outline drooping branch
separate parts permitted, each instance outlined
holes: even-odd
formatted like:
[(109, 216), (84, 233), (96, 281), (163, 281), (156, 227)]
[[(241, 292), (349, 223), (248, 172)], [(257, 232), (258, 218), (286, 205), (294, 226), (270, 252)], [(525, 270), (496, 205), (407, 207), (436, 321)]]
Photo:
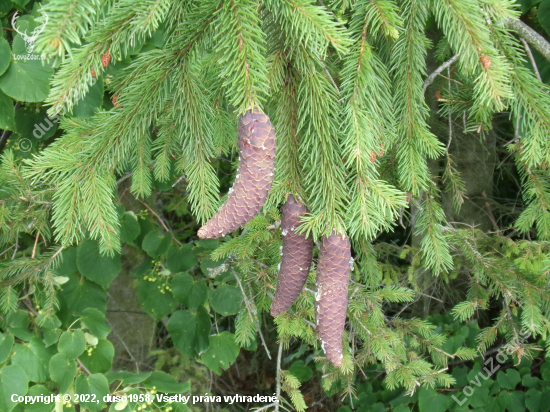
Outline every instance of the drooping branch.
[(550, 62), (550, 43), (542, 36), (533, 29), (523, 22), (519, 20), (512, 19), (508, 19), (506, 22), (508, 27), (513, 30), (517, 33), (519, 37), (525, 40), (530, 44), (538, 51)]

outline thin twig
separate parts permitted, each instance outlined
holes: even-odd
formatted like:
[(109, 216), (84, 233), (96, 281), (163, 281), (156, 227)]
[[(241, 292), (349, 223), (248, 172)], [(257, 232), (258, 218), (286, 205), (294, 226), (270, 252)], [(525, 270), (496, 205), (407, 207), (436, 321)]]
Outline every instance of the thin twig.
[(106, 322), (115, 336), (116, 336), (126, 350), (130, 357), (132, 361), (134, 361), (136, 367), (136, 371), (139, 375), (140, 371), (139, 364), (128, 347), (124, 341), (116, 331), (111, 325), (109, 321), (106, 318)]
[(155, 216), (166, 231), (172, 234), (172, 238), (179, 246), (183, 246), (181, 242), (177, 240), (171, 229), (167, 226), (158, 214), (154, 211), (153, 211), (151, 207), (141, 200), (136, 197), (136, 201), (137, 200), (141, 203)]
[(129, 178), (133, 175), (133, 172), (128, 172), (130, 173), (127, 173), (116, 181), (116, 183), (117, 185), (121, 183)]
[(11, 249), (16, 246), (15, 245), (15, 244), (13, 245), (7, 249), (0, 253), (0, 256), (6, 253)]
[(32, 259), (34, 259), (36, 250), (36, 248), (40, 234), (40, 231), (38, 231), (36, 235), (36, 236), (32, 253), (31, 258)]
[(80, 360), (81, 359), (76, 358), (76, 360), (80, 367), (82, 369), (89, 375), (91, 375), (91, 373), (86, 367)]
[(27, 299), (22, 299), (22, 300), (24, 304), (34, 315), (38, 317), (39, 315), (39, 313), (33, 308), (31, 303), (29, 303)]
[(18, 234), (20, 233), (17, 233), (16, 239), (15, 248), (14, 252), (13, 252), (11, 260), (14, 260), (17, 252), (18, 250)]
[[(233, 267), (230, 268), (232, 272), (237, 281), (242, 293), (244, 302), (250, 317), (251, 321), (254, 322), (254, 319), (250, 305), (250, 303), (247, 297), (241, 282)], [(271, 356), (266, 344), (258, 319), (256, 319), (256, 323), (259, 334), (263, 345), (269, 359), (271, 360)]]
[(435, 79), (438, 75), (439, 75), (454, 62), (458, 58), (458, 54), (456, 54), (440, 66), (432, 73), (425, 79), (423, 86), (423, 90), (424, 94), (425, 92), (428, 87)]
[(185, 178), (186, 178), (186, 174), (184, 173), (183, 173), (172, 186), (173, 187), (175, 187), (179, 182)]
[(272, 407), (273, 407), (277, 408), (274, 410), (277, 410), (278, 404), (279, 403), (275, 402), (264, 406), (258, 409), (253, 409), (254, 412), (258, 412), (266, 410)]
[(278, 412), (279, 410), (280, 397), (281, 389), (281, 366), (282, 354), (283, 342), (281, 341), (279, 345), (277, 361), (276, 378), (276, 402), (275, 411)]
[[(452, 114), (450, 110), (449, 113), (448, 117), (449, 127), (449, 136), (448, 143), (446, 149), (446, 153), (448, 157), (449, 154), (449, 150), (452, 140), (453, 136), (452, 119)], [(450, 67), (447, 68), (448, 72), (448, 78), (449, 76), (448, 82), (449, 94), (451, 94), (451, 86), (450, 71)], [(454, 55), (457, 56), (459, 55)]]
[(522, 38), (521, 40), (524, 46), (530, 61), (533, 67), (535, 73), (539, 81), (542, 82), (542, 79), (539, 71), (530, 48), (526, 40)]
[[(493, 214), (491, 206), (489, 202), (484, 200), (484, 204), (487, 210), (488, 215), (492, 223), (494, 228), (499, 235), (500, 233), (500, 229)], [(485, 191), (482, 191), (482, 196), (486, 199), (488, 199), (487, 195)]]

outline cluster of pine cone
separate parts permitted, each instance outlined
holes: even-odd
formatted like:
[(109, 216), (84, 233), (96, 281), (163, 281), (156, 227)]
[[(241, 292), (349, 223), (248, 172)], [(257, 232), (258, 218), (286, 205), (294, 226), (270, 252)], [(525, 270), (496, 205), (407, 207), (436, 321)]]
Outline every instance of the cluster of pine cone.
[[(239, 165), (235, 182), (229, 193), (226, 201), (219, 210), (198, 232), (199, 238), (217, 238), (239, 229), (259, 213), (268, 196), (273, 180), (275, 164), (276, 139), (273, 127), (267, 115), (256, 111), (249, 111), (239, 119)], [(322, 347), (329, 361), (335, 366), (340, 366), (342, 361), (342, 340), (346, 316), (351, 254), (349, 237), (332, 232), (331, 236), (323, 238), (317, 266), (317, 282), (315, 302), (316, 326)], [(272, 316), (276, 316), (286, 311), (298, 297), (306, 282), (312, 261), (313, 243), (311, 239), (295, 231), (300, 224), (300, 217), (308, 212), (306, 207), (290, 193), (282, 210), (281, 226), (283, 238), (282, 256), (276, 292), (271, 309)]]

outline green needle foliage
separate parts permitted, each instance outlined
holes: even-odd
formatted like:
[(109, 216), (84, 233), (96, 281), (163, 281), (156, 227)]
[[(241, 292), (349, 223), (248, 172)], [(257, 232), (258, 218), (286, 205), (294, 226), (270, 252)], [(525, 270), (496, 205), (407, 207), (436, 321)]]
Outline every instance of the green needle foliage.
[[(159, 392), (183, 393), (192, 389), (160, 371), (144, 379), (108, 373), (113, 357), (105, 321), (107, 290), (128, 260), (141, 306), (159, 326), (158, 364), (174, 373), (191, 367), (219, 374), (237, 360), (240, 349), (273, 356), (273, 348), (297, 353), (317, 365), (319, 388), (352, 403), (365, 388), (357, 385), (363, 376), (383, 379), (386, 393), (403, 389), (411, 403), (425, 404), (425, 397), (456, 384), (454, 365), (468, 362), (494, 346), (507, 344), (519, 362), (550, 346), (550, 176), (550, 90), (549, 63), (526, 46), (508, 24), (521, 16), (512, 0), (216, 0), (212, 1), (126, 0), (52, 0), (41, 2), (12, 2), (33, 16), (24, 24), (48, 23), (34, 45), (55, 75), (36, 80), (48, 95), (44, 102), (14, 100), (30, 87), (17, 75), (46, 72), (39, 62), (0, 61), (0, 158), (0, 311), (0, 365), (33, 381), (66, 393), (87, 386), (104, 388), (118, 379), (132, 394), (153, 393), (159, 381), (167, 384)], [(263, 210), (239, 232), (217, 240), (196, 240), (197, 229), (217, 212), (237, 172), (237, 120), (250, 109), (269, 115), (277, 137), (276, 167), (273, 185)], [(319, 342), (314, 309), (316, 272), (320, 241), (334, 231), (350, 236), (353, 252), (341, 368), (328, 364)], [(306, 286), (290, 310), (267, 321), (276, 286), (282, 241), (279, 207), (293, 193), (308, 207), (297, 231), (311, 237), (316, 246)], [(498, 195), (473, 190), (476, 181), (462, 161), (473, 149), (459, 139), (467, 134), (499, 159), (490, 184)], [(306, 409), (305, 381), (278, 359), (277, 385), (288, 397), (281, 406)], [(15, 339), (52, 371), (32, 369), (3, 346)], [(41, 123), (47, 112), (60, 127), (41, 140), (29, 129)], [(463, 209), (482, 195), (484, 200), (475, 204), (488, 225), (471, 223)], [(0, 58), (7, 47), (15, 53), (20, 38), (7, 32), (0, 37)], [(68, 356), (83, 344), (93, 361)], [(136, 404), (111, 406), (117, 410), (133, 410)], [(66, 349), (62, 341), (69, 338), (80, 344)], [(30, 153), (23, 153), (23, 140), (31, 141)], [(154, 410), (173, 411), (165, 401)], [(144, 261), (139, 265), (127, 250), (135, 252)], [(80, 407), (98, 412), (104, 404)], [(0, 401), (0, 411), (17, 407)], [(102, 63), (104, 53), (112, 57), (106, 68)], [(539, 9), (541, 27), (548, 26)], [(55, 368), (57, 361), (68, 377)]]

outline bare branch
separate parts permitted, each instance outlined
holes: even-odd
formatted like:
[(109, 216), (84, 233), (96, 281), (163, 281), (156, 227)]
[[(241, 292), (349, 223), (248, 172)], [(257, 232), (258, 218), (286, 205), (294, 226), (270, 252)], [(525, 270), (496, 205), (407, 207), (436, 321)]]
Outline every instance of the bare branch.
[(432, 73), (425, 79), (423, 86), (423, 92), (425, 92), (427, 88), (435, 79), (435, 78), (439, 75), (454, 62), (458, 58), (458, 54), (456, 54), (440, 66)]
[(506, 23), (508, 27), (516, 32), (520, 38), (524, 39), (530, 44), (539, 52), (550, 62), (550, 43), (542, 36), (533, 29), (526, 24), (519, 20), (513, 19), (508, 19)]

